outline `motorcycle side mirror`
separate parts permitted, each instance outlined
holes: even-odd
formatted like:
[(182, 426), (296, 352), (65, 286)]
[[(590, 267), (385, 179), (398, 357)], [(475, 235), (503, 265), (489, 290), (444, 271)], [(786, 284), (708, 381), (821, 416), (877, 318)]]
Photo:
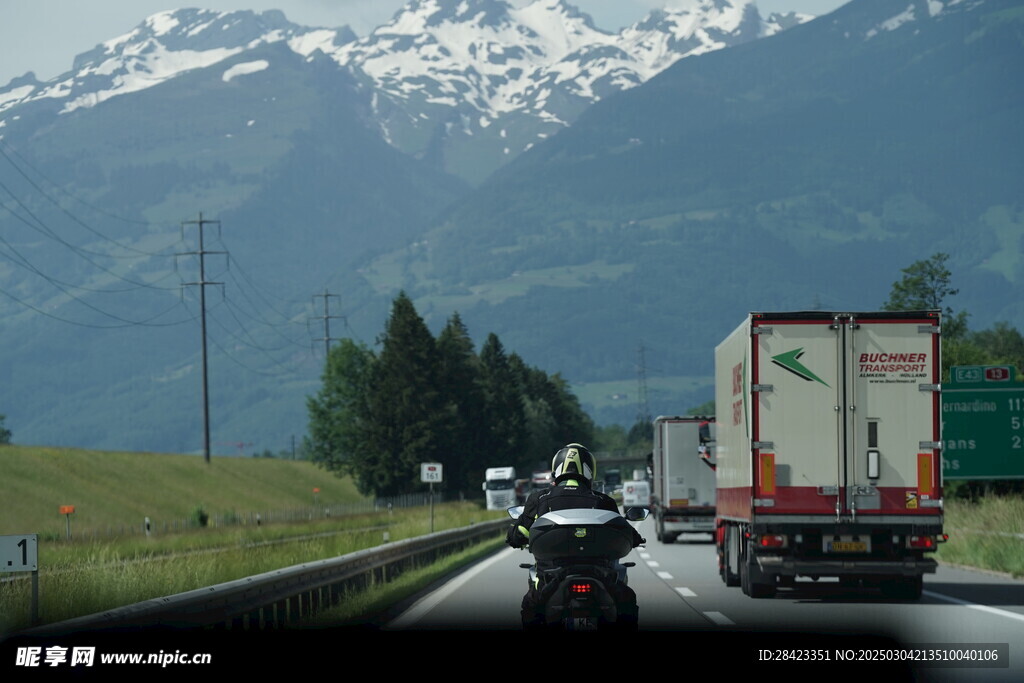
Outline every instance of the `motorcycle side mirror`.
[(521, 505), (517, 505), (519, 506), (514, 506), (507, 509), (507, 512), (512, 519), (518, 519), (523, 513), (525, 506)]
[(643, 521), (649, 516), (650, 510), (644, 507), (629, 507), (625, 509), (625, 518), (630, 521)]

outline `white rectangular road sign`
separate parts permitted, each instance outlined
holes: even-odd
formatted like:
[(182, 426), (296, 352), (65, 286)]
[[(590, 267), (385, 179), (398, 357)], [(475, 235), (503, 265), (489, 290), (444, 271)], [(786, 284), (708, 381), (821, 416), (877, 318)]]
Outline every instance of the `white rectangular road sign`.
[(421, 463), (421, 482), (430, 483), (437, 483), (443, 481), (443, 465), (439, 463)]
[(34, 571), (38, 570), (38, 534), (21, 534), (0, 536), (0, 573)]

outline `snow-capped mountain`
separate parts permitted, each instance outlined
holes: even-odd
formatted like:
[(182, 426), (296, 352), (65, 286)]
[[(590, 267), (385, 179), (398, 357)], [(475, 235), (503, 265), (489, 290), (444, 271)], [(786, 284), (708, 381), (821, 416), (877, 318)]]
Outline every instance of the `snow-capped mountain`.
[(289, 22), (281, 11), (221, 13), (197, 8), (155, 13), (129, 33), (112, 39), (77, 57), (71, 71), (46, 83), (37, 82), (31, 73), (0, 90), (0, 114), (16, 105), (36, 101), (51, 100), (62, 103), (58, 113), (65, 114), (83, 107), (92, 107), (110, 98), (150, 88), (190, 71), (214, 66), (231, 57), (264, 44), (285, 41), (297, 52), (306, 53), (356, 39), (355, 34), (348, 28), (333, 30), (303, 28)]
[[(807, 15), (760, 17), (753, 0), (693, 0), (681, 7), (656, 11), (640, 22), (615, 34), (596, 28), (590, 17), (563, 0), (538, 0), (518, 9), (503, 0), (411, 0), (387, 23), (364, 38), (341, 46), (331, 57), (365, 78), (378, 95), (377, 112), (383, 136), (403, 149), (421, 155), (436, 153), (440, 128), (447, 168), (453, 171), (452, 158), (474, 166), (467, 177), (478, 178), (572, 122), (589, 105), (607, 95), (639, 85), (682, 58), (734, 45), (778, 32), (782, 27), (812, 19)], [(469, 146), (477, 149), (476, 162), (467, 160)]]
[[(504, 0), (411, 0), (387, 23), (360, 40), (346, 27), (335, 29), (301, 27), (288, 21), (280, 11), (225, 13), (195, 9), (160, 12), (144, 20), (138, 27), (77, 57), (70, 72), (43, 84), (30, 73), (0, 89), (0, 129), (5, 125), (5, 112), (33, 103), (59, 115), (94, 106), (111, 98), (147, 89), (196, 69), (219, 68), (220, 63), (269, 43), (285, 42), (292, 51), (312, 60), (318, 51), (346, 69), (373, 94), (374, 122), (386, 141), (405, 152), (429, 159), (465, 178), (477, 180), (539, 141), (571, 123), (586, 107), (605, 96), (641, 84), (680, 59), (767, 36), (813, 17), (793, 14), (761, 19), (753, 0), (692, 0), (681, 6), (658, 11), (616, 34), (596, 28), (590, 17), (563, 0), (538, 0), (518, 9)], [(265, 60), (233, 61), (223, 77), (226, 81), (271, 67)]]

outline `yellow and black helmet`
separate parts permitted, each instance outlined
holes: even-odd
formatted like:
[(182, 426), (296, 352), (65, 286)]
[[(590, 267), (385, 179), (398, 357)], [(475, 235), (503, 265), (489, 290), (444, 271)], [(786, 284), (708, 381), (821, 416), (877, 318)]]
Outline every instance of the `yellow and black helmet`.
[(570, 443), (558, 451), (553, 458), (551, 468), (553, 479), (557, 482), (570, 478), (581, 478), (586, 480), (587, 485), (591, 484), (596, 474), (596, 461), (591, 452), (579, 443)]

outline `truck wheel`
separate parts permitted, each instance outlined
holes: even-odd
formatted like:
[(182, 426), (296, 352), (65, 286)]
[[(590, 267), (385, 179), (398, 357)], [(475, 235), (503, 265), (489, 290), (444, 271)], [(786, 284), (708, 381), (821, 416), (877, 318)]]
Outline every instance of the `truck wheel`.
[(678, 534), (670, 533), (663, 533), (661, 537), (661, 541), (666, 544), (675, 544)]
[(747, 557), (741, 562), (740, 573), (741, 587), (744, 593), (753, 599), (762, 599), (774, 597), (776, 589), (774, 577), (765, 577), (748, 547)]
[(884, 597), (899, 600), (917, 600), (921, 598), (923, 589), (923, 576), (917, 576), (915, 577), (900, 577), (888, 578), (881, 581), (881, 590)]
[(722, 578), (727, 587), (734, 587), (741, 586), (741, 575), (737, 572), (733, 572), (731, 568), (736, 558), (734, 557), (735, 553), (731, 549), (733, 535), (738, 532), (731, 526), (726, 528), (723, 551), (723, 557)]

